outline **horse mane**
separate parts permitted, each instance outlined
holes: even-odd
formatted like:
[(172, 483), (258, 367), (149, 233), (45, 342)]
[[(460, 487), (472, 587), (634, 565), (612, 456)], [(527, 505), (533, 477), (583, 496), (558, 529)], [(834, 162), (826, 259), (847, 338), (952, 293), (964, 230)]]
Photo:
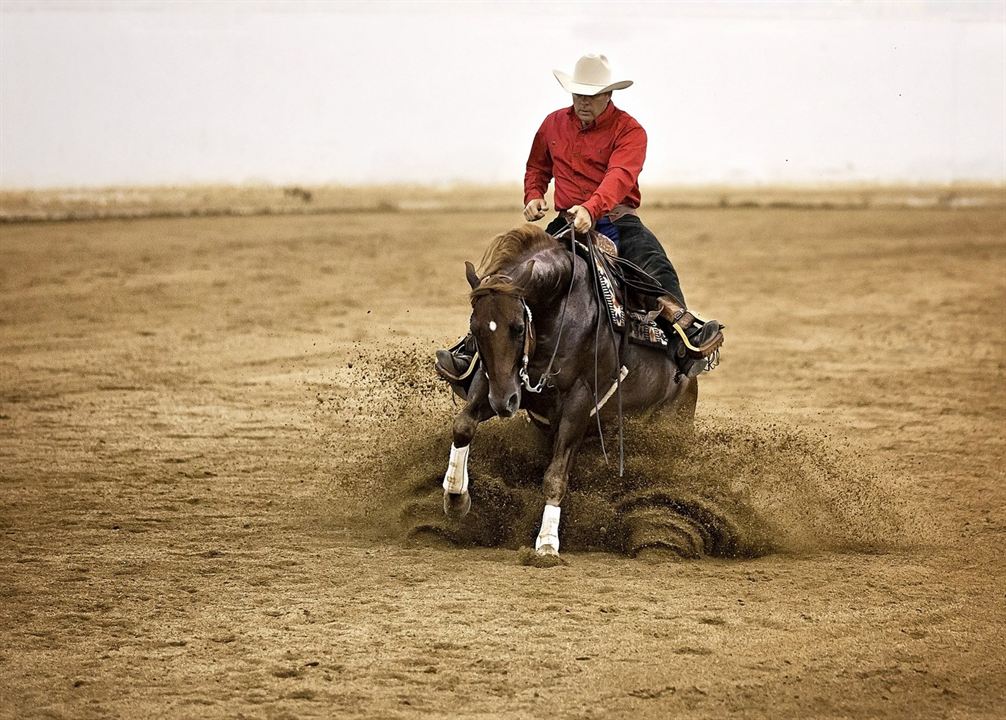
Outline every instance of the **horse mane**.
[(496, 236), (487, 248), (479, 265), (478, 273), (480, 277), (495, 274), (512, 264), (522, 256), (555, 244), (555, 240), (538, 226), (529, 223)]
[(479, 264), (478, 275), (483, 279), (480, 285), (471, 291), (470, 296), (472, 300), (492, 292), (515, 296), (523, 295), (523, 289), (514, 285), (511, 278), (501, 271), (510, 268), (522, 257), (542, 249), (557, 245), (555, 239), (538, 226), (529, 223), (496, 236), (489, 244)]

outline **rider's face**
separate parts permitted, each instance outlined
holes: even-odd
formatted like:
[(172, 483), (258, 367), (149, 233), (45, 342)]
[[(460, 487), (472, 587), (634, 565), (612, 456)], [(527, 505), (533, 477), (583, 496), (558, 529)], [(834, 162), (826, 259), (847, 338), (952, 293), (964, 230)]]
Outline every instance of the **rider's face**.
[(573, 105), (575, 113), (584, 126), (595, 120), (605, 109), (611, 97), (611, 93), (607, 92), (592, 96), (573, 94)]

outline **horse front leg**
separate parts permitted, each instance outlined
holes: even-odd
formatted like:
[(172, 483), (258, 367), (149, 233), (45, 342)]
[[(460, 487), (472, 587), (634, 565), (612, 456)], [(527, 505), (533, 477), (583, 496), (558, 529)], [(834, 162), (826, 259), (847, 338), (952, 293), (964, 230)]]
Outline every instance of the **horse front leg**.
[(553, 444), (552, 458), (543, 478), (543, 491), (545, 502), (540, 530), (535, 543), (536, 554), (557, 556), (559, 551), (559, 523), (561, 511), (561, 503), (565, 495), (571, 466), (589, 423), (592, 404), (592, 395), (585, 383), (579, 382), (570, 391), (564, 401)]
[(444, 511), (449, 517), (459, 518), (464, 516), (470, 511), (471, 499), (468, 490), (468, 462), (471, 443), (479, 423), (494, 416), (488, 398), (488, 382), (483, 372), (477, 372), (469, 391), (466, 405), (455, 419), (453, 427), (453, 439), (448, 467), (443, 480), (444, 496)]

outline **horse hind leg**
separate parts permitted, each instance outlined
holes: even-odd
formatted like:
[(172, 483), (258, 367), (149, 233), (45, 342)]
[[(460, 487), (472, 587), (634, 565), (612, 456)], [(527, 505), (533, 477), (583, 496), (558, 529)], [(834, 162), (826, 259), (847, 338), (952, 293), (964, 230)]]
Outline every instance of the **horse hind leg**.
[(674, 437), (689, 441), (694, 435), (694, 428), (698, 394), (698, 379), (684, 377), (676, 387), (676, 391), (670, 399), (657, 411), (657, 415), (667, 420), (670, 425), (670, 430)]

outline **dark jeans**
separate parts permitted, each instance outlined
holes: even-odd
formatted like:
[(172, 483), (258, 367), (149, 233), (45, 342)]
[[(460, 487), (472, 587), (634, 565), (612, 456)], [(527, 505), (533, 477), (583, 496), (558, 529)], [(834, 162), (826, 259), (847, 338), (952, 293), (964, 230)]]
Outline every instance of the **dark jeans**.
[[(644, 226), (638, 216), (626, 215), (614, 222), (618, 230), (617, 248), (620, 256), (639, 266), (654, 278), (664, 289), (685, 307), (685, 300), (676, 271), (660, 243), (650, 230)], [(548, 233), (553, 234), (562, 229), (567, 222), (559, 215), (545, 228)]]

